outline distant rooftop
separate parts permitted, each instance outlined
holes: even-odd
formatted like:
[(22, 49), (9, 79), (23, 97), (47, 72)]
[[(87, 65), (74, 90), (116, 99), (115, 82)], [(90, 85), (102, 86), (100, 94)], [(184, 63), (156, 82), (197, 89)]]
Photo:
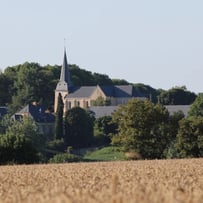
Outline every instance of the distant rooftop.
[(190, 106), (192, 105), (167, 105), (164, 107), (166, 107), (171, 115), (176, 112), (181, 111), (182, 111), (185, 116), (187, 116), (190, 109)]
[(110, 116), (113, 112), (117, 110), (118, 106), (93, 106), (89, 108), (89, 109), (95, 113), (95, 118), (97, 118), (105, 116)]
[(33, 104), (29, 104), (27, 105), (22, 109), (18, 112), (14, 114), (15, 118), (15, 119), (20, 118), (21, 118), (23, 114), (27, 114), (32, 117), (35, 121), (35, 122), (44, 123), (50, 123), (55, 122), (55, 116), (51, 113), (47, 111), (47, 107), (46, 109), (43, 105)]
[[(112, 115), (113, 112), (117, 110), (118, 106), (92, 106), (94, 107), (90, 107), (90, 110), (94, 112), (95, 114), (95, 118), (103, 117), (104, 116), (108, 116)], [(165, 106), (169, 112), (170, 116), (171, 115), (176, 112), (181, 111), (182, 111), (185, 116), (189, 115), (188, 114), (189, 108), (190, 110), (190, 105), (167, 105)]]

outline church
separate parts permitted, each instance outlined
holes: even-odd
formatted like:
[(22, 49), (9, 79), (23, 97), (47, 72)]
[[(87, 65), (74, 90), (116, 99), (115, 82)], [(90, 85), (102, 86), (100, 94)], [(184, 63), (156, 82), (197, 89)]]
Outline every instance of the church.
[(66, 51), (64, 48), (64, 52), (63, 63), (61, 69), (60, 79), (56, 86), (55, 93), (54, 110), (56, 113), (58, 102), (58, 97), (59, 93), (61, 93), (64, 105), (64, 112), (65, 112), (74, 107), (78, 106), (85, 109), (90, 108), (96, 106), (117, 106), (120, 104), (126, 104), (127, 101), (132, 98), (139, 98), (143, 99), (144, 98), (140, 92), (131, 85), (111, 85), (105, 86), (101, 85), (91, 86), (76, 86), (72, 83), (69, 68), (69, 66), (67, 60)]

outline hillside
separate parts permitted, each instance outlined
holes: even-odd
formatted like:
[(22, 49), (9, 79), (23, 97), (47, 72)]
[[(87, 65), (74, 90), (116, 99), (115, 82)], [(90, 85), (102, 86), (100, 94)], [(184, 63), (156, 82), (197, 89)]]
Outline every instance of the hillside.
[[(26, 63), (18, 65), (11, 67), (7, 67), (3, 73), (0, 73), (0, 106), (9, 106), (11, 112), (14, 112), (29, 103), (34, 101), (38, 101), (38, 102), (53, 108), (54, 95), (54, 91), (56, 87), (57, 82), (59, 79), (61, 66), (56, 65), (54, 66), (49, 65), (43, 66), (37, 63), (30, 63), (26, 62)], [(155, 103), (159, 102), (160, 103), (166, 105), (187, 105), (192, 103), (195, 99), (197, 95), (195, 93), (191, 92), (184, 87), (174, 87), (168, 90), (156, 89), (150, 86), (145, 84), (135, 83), (134, 86), (143, 96), (148, 98)], [(70, 65), (70, 70), (71, 80), (75, 86), (81, 86), (104, 85), (125, 85), (130, 83), (124, 79), (111, 79), (108, 75), (99, 73), (93, 73), (90, 71), (81, 68), (76, 65)]]

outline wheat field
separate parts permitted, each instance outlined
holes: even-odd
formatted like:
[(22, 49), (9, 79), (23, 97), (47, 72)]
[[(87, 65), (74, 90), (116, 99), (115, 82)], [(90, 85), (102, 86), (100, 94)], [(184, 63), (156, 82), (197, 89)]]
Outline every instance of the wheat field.
[(58, 164), (2, 166), (0, 168), (0, 203), (18, 202), (22, 203), (27, 202), (31, 202), (39, 203), (43, 202), (50, 203), (74, 203), (89, 202), (132, 203), (184, 203), (203, 202), (203, 159), (186, 159), (184, 160), (167, 160), (135, 161), (84, 163)]

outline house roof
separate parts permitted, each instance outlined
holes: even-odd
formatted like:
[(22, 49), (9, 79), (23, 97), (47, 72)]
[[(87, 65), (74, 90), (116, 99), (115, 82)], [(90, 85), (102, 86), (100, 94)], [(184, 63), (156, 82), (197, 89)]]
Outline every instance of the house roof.
[(40, 105), (37, 105), (29, 104), (25, 106), (25, 107), (15, 114), (15, 118), (17, 118), (24, 114), (27, 114), (32, 117), (35, 121), (35, 122), (44, 123), (50, 123), (55, 122), (55, 117), (52, 113), (45, 111), (47, 110), (44, 106)]

